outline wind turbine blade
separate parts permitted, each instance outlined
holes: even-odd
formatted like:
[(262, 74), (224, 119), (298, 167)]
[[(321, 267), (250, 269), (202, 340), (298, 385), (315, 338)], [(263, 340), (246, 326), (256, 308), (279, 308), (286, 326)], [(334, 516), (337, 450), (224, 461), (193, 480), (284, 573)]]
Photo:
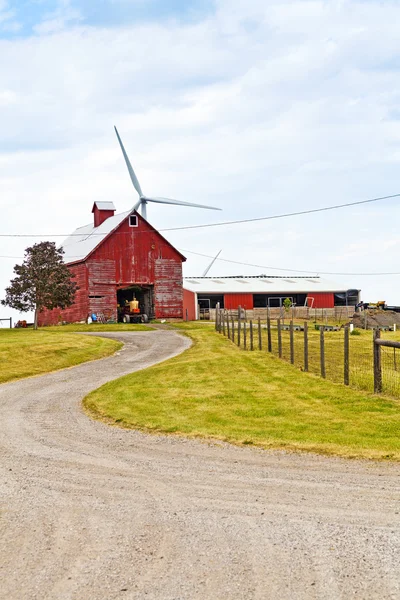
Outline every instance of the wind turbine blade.
[(139, 196), (143, 196), (143, 191), (142, 193), (141, 187), (133, 169), (128, 157), (116, 127), (114, 126), (115, 131), (121, 148), (132, 183), (139, 195)]
[(142, 204), (142, 200), (140, 199), (134, 206), (132, 210), (133, 211), (137, 211), (141, 205)]
[(184, 206), (201, 208), (213, 210), (222, 210), (222, 209), (210, 206), (192, 203), (180, 201), (168, 198), (160, 197), (147, 197), (146, 195), (145, 199), (149, 202), (164, 204), (179, 205)]
[(202, 276), (203, 277), (205, 277), (210, 270), (214, 263), (215, 262), (222, 251), (222, 248), (213, 259), (209, 265), (204, 272)]

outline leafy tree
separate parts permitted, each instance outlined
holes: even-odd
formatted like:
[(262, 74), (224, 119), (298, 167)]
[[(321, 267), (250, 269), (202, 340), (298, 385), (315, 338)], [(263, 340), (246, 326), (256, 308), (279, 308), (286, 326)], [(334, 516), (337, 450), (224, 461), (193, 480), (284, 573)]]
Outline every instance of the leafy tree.
[(288, 312), (292, 304), (291, 300), (288, 298), (287, 298), (283, 301), (283, 305), (286, 312)]
[(42, 309), (65, 308), (73, 304), (77, 285), (71, 279), (72, 275), (63, 261), (63, 248), (56, 248), (55, 242), (41, 242), (26, 249), (23, 263), (14, 267), (15, 278), (11, 280), (10, 286), (6, 288), (6, 297), (0, 303), (23, 312), (35, 310), (34, 326), (37, 330), (38, 314)]

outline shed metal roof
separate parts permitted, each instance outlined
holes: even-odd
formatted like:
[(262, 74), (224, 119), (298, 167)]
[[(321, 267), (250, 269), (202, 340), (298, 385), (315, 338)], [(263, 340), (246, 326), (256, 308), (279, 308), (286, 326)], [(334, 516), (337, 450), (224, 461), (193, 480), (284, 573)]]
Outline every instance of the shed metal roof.
[(261, 276), (238, 276), (216, 277), (185, 277), (183, 280), (183, 287), (190, 291), (202, 294), (248, 293), (275, 294), (280, 292), (285, 293), (291, 292), (296, 293), (303, 293), (322, 292), (328, 293), (344, 291), (347, 289), (341, 284), (337, 283), (315, 276), (300, 277), (296, 276), (271, 276), (263, 275)]

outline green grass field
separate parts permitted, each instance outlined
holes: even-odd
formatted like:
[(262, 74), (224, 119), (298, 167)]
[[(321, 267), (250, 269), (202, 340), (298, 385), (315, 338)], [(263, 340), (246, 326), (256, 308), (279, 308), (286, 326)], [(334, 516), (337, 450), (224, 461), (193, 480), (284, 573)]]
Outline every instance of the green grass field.
[[(373, 391), (373, 352), (372, 331), (357, 330), (357, 335), (349, 335), (350, 351), (350, 385), (360, 390)], [(325, 354), (326, 378), (339, 384), (344, 381), (344, 330), (325, 332)], [(400, 351), (386, 348), (382, 348), (383, 386), (384, 392), (395, 397), (400, 397)], [(309, 323), (309, 372), (320, 375), (320, 332), (313, 327), (313, 323)], [(304, 333), (294, 331), (294, 353), (295, 365), (299, 368), (304, 367)], [(290, 335), (288, 331), (282, 331), (282, 346), (284, 359), (290, 362)], [(278, 355), (278, 337), (276, 328), (272, 328), (272, 349), (274, 354)], [(382, 338), (390, 340), (400, 341), (400, 332), (382, 332)], [(262, 341), (263, 349), (267, 349), (267, 330), (262, 329)], [(257, 331), (254, 331), (254, 347), (258, 350), (258, 338)]]
[(125, 427), (223, 440), (239, 444), (251, 444), (265, 448), (283, 448), (351, 457), (400, 460), (400, 402), (391, 399), (353, 390), (306, 373), (264, 352), (245, 352), (214, 331), (211, 324), (189, 323), (174, 326), (193, 340), (193, 347), (181, 355), (144, 371), (129, 375), (103, 386), (86, 397), (84, 405), (89, 413), (96, 417)]
[(75, 330), (62, 327), (37, 330), (29, 329), (0, 329), (0, 383), (40, 374), (76, 365), (86, 361), (102, 358), (110, 355), (120, 348), (122, 344), (114, 340), (91, 336), (76, 335), (71, 332)]

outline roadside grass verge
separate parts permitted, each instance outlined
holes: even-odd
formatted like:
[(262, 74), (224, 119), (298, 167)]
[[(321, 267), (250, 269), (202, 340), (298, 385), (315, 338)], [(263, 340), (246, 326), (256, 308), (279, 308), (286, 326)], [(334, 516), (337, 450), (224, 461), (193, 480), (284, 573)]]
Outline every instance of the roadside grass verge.
[(233, 443), (263, 447), (314, 452), (347, 457), (400, 460), (400, 401), (357, 391), (307, 374), (273, 356), (263, 352), (244, 352), (206, 325), (184, 323), (173, 327), (192, 338), (193, 346), (181, 355), (146, 370), (126, 376), (102, 386), (84, 399), (84, 406), (91, 415), (123, 427), (221, 440)]
[(23, 378), (73, 366), (84, 362), (110, 356), (123, 345), (119, 342), (114, 340), (93, 336), (76, 335), (71, 332), (77, 329), (69, 329), (63, 327), (40, 329), (36, 331), (32, 329), (0, 329), (0, 383)]

